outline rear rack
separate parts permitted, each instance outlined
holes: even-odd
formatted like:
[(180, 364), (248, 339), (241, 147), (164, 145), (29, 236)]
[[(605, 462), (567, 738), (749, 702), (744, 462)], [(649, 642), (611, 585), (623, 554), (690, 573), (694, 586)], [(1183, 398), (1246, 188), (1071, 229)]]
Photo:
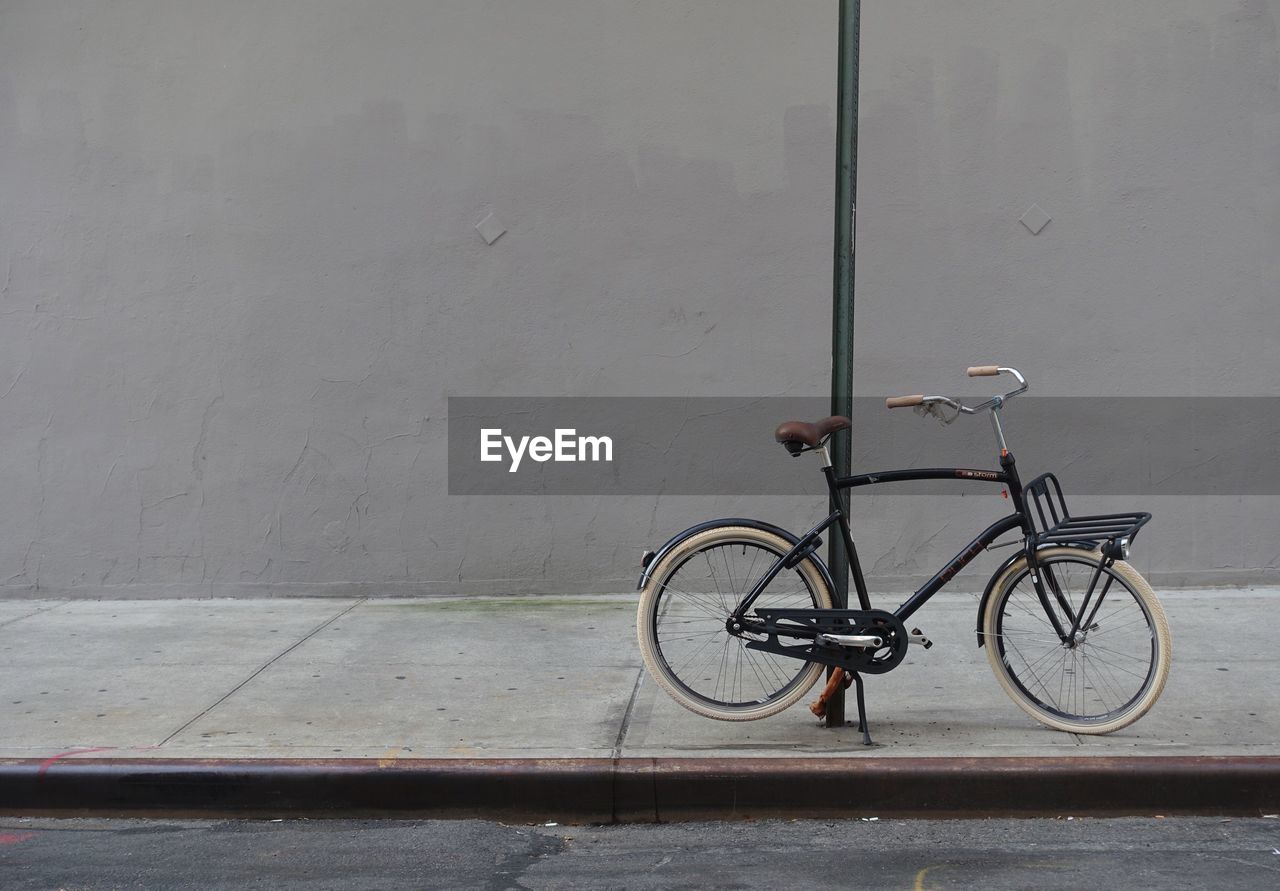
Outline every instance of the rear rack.
[(1060, 484), (1052, 473), (1046, 473), (1036, 478), (1024, 487), (1025, 504), (1033, 526), (1036, 530), (1035, 537), (1036, 546), (1055, 544), (1095, 547), (1106, 541), (1112, 550), (1116, 542), (1124, 541), (1131, 542), (1139, 529), (1151, 519), (1151, 513), (1137, 512), (1073, 517), (1067, 509)]

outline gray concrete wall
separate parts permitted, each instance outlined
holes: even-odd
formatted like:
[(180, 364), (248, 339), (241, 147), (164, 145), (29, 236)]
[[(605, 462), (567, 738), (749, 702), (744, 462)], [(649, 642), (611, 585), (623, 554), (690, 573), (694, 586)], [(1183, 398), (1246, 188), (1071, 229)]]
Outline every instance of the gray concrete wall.
[[(4, 593), (445, 592), (625, 590), (640, 548), (697, 519), (745, 511), (797, 526), (822, 510), (814, 498), (459, 498), (446, 495), (447, 395), (813, 395), (826, 391), (837, 10), (835, 0), (536, 0), (108, 4), (4, 0), (0, 5), (0, 573)], [(1280, 373), (1280, 69), (1276, 33), (1280, 0), (919, 2), (867, 5), (864, 15), (856, 392), (868, 395), (925, 388), (974, 392), (958, 375), (969, 362), (997, 360), (1024, 368), (1041, 394), (1274, 394)], [(1210, 583), (1277, 577), (1275, 498), (1148, 498), (1157, 514), (1138, 561), (1157, 581)], [(959, 547), (999, 502), (975, 511), (973, 498), (881, 497), (860, 500), (858, 530), (874, 578), (904, 587)], [(1037, 237), (1017, 222), (1034, 201), (1053, 218)], [(489, 212), (509, 231), (489, 246), (472, 227)]]

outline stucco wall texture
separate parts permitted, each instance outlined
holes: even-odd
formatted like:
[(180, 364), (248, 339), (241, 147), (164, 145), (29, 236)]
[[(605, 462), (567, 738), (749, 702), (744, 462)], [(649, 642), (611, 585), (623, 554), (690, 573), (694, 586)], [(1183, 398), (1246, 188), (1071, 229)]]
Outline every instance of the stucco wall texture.
[[(746, 512), (795, 527), (823, 514), (822, 498), (460, 498), (446, 494), (447, 395), (822, 395), (828, 385), (837, 3), (832, 0), (446, 0), (95, 3), (0, 1), (0, 571), (0, 596), (621, 591), (633, 585), (639, 551), (698, 519)], [(966, 364), (995, 361), (1022, 367), (1040, 395), (1275, 395), (1280, 377), (1280, 0), (954, 0), (863, 4), (855, 392), (979, 391), (960, 376)], [(1275, 497), (1143, 498), (1156, 515), (1135, 560), (1159, 584), (1245, 582), (1280, 578)], [(873, 584), (899, 590), (930, 573), (1004, 507), (969, 497), (878, 496), (858, 498), (856, 532)], [(1034, 202), (1052, 218), (1038, 236), (1017, 222)], [(473, 227), (489, 213), (507, 232), (490, 246)], [(1002, 552), (962, 576), (975, 584)]]

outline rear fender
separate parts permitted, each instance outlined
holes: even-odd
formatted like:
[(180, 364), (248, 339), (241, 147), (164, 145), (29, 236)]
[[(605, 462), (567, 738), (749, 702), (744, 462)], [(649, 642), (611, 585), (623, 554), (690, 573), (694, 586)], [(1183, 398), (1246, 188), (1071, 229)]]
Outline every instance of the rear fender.
[[(783, 528), (763, 521), (746, 518), (724, 518), (704, 522), (688, 528), (672, 537), (655, 552), (646, 552), (642, 559), (642, 570), (637, 585), (637, 590), (641, 590), (648, 583), (651, 569), (657, 566), (668, 553), (684, 541), (694, 535), (712, 528), (722, 526), (743, 526), (775, 534), (794, 546), (800, 541), (799, 537)], [(829, 569), (823, 560), (814, 553), (811, 558), (818, 568), (829, 590), (834, 593), (835, 585)]]

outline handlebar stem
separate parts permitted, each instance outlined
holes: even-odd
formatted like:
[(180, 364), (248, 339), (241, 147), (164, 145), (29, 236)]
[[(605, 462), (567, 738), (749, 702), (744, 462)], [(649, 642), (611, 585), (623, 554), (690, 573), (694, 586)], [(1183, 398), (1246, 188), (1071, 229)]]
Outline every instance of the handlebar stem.
[(1001, 455), (1007, 454), (1007, 447), (999, 417), (1000, 405), (996, 405), (991, 410), (990, 415), (999, 450)]

